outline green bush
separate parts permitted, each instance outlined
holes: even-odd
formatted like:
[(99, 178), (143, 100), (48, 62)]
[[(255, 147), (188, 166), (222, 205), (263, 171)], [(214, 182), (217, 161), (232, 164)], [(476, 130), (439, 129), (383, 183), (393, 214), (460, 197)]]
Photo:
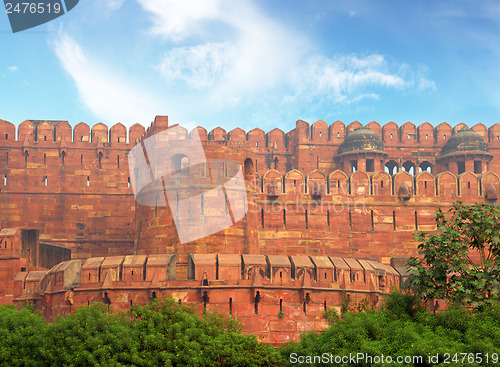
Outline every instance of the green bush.
[[(346, 356), (350, 354), (365, 353), (371, 356), (421, 356), (423, 360), (422, 366), (445, 366), (461, 364), (444, 363), (445, 353), (450, 353), (450, 358), (456, 353), (474, 353), (474, 359), (477, 353), (492, 355), (500, 350), (500, 304), (496, 303), (481, 312), (473, 312), (463, 308), (452, 308), (445, 312), (433, 315), (428, 313), (417, 297), (407, 294), (393, 293), (386, 298), (379, 310), (368, 310), (364, 312), (346, 312), (327, 329), (321, 333), (310, 333), (303, 335), (301, 341), (289, 343), (280, 349), (283, 358), (291, 365), (291, 353), (295, 356), (320, 356), (325, 353), (335, 356)], [(369, 366), (374, 364), (360, 361), (357, 363), (337, 364), (348, 366)], [(429, 361), (429, 357), (438, 354), (440, 358), (437, 363)], [(466, 365), (479, 365), (467, 361)], [(397, 362), (385, 365), (397, 366)], [(315, 363), (306, 365), (321, 365), (321, 363)], [(402, 363), (398, 365), (414, 365)], [(459, 354), (459, 361), (463, 358)]]
[(169, 298), (144, 306), (136, 306), (128, 313), (111, 313), (103, 303), (80, 308), (71, 315), (57, 318), (54, 323), (46, 323), (44, 319), (27, 308), (18, 311), (12, 306), (0, 306), (0, 366), (257, 366), (277, 366), (283, 364), (279, 352), (271, 346), (259, 343), (255, 336), (241, 334), (241, 325), (234, 319), (207, 312), (202, 319), (189, 307), (181, 306)]

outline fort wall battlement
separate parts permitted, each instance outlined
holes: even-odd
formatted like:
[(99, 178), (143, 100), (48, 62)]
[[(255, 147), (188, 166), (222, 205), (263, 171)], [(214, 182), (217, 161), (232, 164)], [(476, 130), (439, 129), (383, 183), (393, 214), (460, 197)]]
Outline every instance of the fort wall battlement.
[[(394, 164), (393, 175), (383, 171), (365, 172), (367, 167), (363, 159), (359, 159), (358, 171), (350, 173), (335, 158), (346, 135), (361, 125), (356, 121), (347, 126), (338, 120), (329, 126), (321, 120), (311, 125), (299, 119), (296, 128), (285, 134), (277, 128), (267, 133), (257, 128), (247, 133), (238, 127), (228, 132), (219, 127), (209, 132), (199, 126), (197, 130), (206, 150), (217, 156), (237, 156), (242, 167), (247, 156), (252, 160), (247, 186), (252, 192), (255, 228), (260, 232), (260, 245), (246, 252), (261, 252), (256, 248), (271, 250), (273, 240), (261, 240), (271, 236), (268, 231), (295, 231), (330, 230), (341, 235), (341, 243), (352, 237), (351, 233), (390, 233), (416, 227), (415, 221), (423, 228), (430, 224), (434, 211), (440, 207), (448, 207), (455, 199), (470, 202), (484, 201), (488, 193), (490, 199), (499, 194), (500, 123), (488, 128), (478, 123), (472, 128), (487, 141), (492, 159), (481, 163), (481, 174), (474, 173), (473, 160), (464, 163), (465, 172), (459, 175), (455, 165), (449, 166), (450, 172), (438, 160), (443, 144), (464, 125), (453, 128), (444, 122), (435, 128), (426, 123), (418, 126), (408, 122), (400, 127), (391, 122), (383, 126), (373, 121), (367, 126), (384, 141), (385, 160)], [(131, 187), (127, 156), (130, 149), (140, 140), (166, 129), (169, 125), (167, 116), (158, 116), (147, 130), (137, 123), (128, 130), (120, 123), (110, 128), (103, 124), (89, 125), (80, 122), (73, 128), (65, 121), (23, 121), (16, 130), (13, 124), (0, 119), (0, 226), (5, 227), (21, 227), (39, 229), (41, 240), (73, 248), (73, 257), (106, 256), (133, 253), (137, 239), (136, 206)], [(143, 217), (149, 224), (151, 240), (160, 228), (146, 212)], [(405, 199), (398, 196), (403, 184)], [(320, 201), (320, 209), (308, 209), (303, 205), (316, 207)], [(184, 138), (189, 140), (192, 133), (186, 130)], [(160, 212), (169, 213), (169, 208), (161, 208)], [(151, 214), (154, 209), (140, 208)], [(298, 246), (292, 253), (303, 251)], [(296, 240), (298, 235), (292, 235), (290, 241)]]
[(298, 340), (303, 331), (324, 329), (327, 325), (323, 315), (331, 306), (340, 311), (339, 305), (349, 297), (352, 306), (365, 299), (376, 304), (382, 296), (400, 285), (402, 276), (395, 268), (372, 261), (336, 257), (312, 256), (189, 254), (189, 278), (178, 280), (175, 254), (147, 255), (102, 257), (62, 262), (46, 272), (37, 271), (20, 273), (16, 276), (15, 285), (16, 302), (32, 301), (49, 320), (60, 314), (64, 315), (70, 313), (72, 308), (85, 306), (98, 302), (107, 303), (112, 310), (128, 311), (133, 305), (146, 303), (168, 295), (183, 305), (189, 305), (201, 313), (205, 310), (232, 315), (244, 323), (244, 332), (255, 333), (261, 341), (278, 344), (291, 340)]
[[(177, 202), (190, 196), (190, 181), (196, 175), (222, 178), (225, 189), (246, 192), (246, 200), (240, 198), (231, 209), (248, 209), (244, 218), (216, 233), (210, 233), (211, 225), (229, 212), (227, 194), (210, 186), (184, 213), (175, 206), (142, 205), (133, 198), (127, 155), (135, 144), (168, 128), (167, 116), (158, 116), (147, 129), (137, 124), (128, 130), (120, 123), (110, 128), (100, 123), (91, 127), (81, 122), (73, 128), (65, 121), (23, 121), (16, 130), (13, 124), (0, 120), (0, 230), (1, 289), (5, 293), (0, 302), (32, 302), (49, 318), (70, 312), (73, 307), (103, 302), (118, 310), (127, 310), (133, 304), (143, 304), (155, 297), (167, 295), (193, 306), (201, 313), (205, 309), (233, 313), (244, 323), (246, 331), (254, 333), (262, 340), (277, 344), (298, 338), (303, 331), (323, 329), (327, 325), (322, 317), (325, 308), (344, 304), (346, 295), (357, 301), (367, 298), (373, 303), (400, 283), (406, 257), (417, 255), (414, 231), (436, 231), (434, 217), (437, 210), (447, 210), (458, 200), (468, 203), (498, 203), (500, 190), (500, 123), (487, 128), (481, 123), (469, 129), (462, 124), (453, 128), (444, 122), (438, 126), (388, 123), (382, 126), (373, 121), (364, 128), (356, 121), (347, 126), (338, 120), (329, 126), (321, 120), (312, 124), (299, 120), (291, 131), (253, 129), (248, 132), (238, 128), (227, 132), (220, 127), (208, 132), (202, 127), (197, 128), (207, 160), (216, 165), (218, 159), (234, 159), (242, 168), (246, 188), (225, 186), (233, 174), (221, 167), (207, 175), (208, 164), (188, 165), (194, 154), (188, 147), (194, 131), (178, 130), (179, 153), (172, 157), (188, 168), (162, 180), (168, 183), (160, 193), (177, 190)], [(204, 238), (181, 244), (173, 218), (196, 225), (189, 227)], [(29, 240), (23, 233), (39, 235), (40, 243)], [(159, 195), (154, 184), (144, 192)]]

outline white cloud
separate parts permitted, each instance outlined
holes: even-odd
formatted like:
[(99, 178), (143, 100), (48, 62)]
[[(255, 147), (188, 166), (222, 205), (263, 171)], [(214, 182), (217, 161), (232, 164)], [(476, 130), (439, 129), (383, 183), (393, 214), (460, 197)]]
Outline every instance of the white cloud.
[(85, 55), (78, 43), (66, 34), (60, 32), (57, 38), (53, 41), (52, 46), (64, 69), (70, 74), (76, 85), (81, 100), (94, 114), (104, 122), (111, 124), (119, 122), (129, 125), (137, 122), (144, 123), (151, 121), (152, 117), (163, 112), (162, 105), (155, 98), (145, 91), (121, 80), (111, 72), (102, 66), (98, 65)]
[(115, 11), (119, 9), (123, 6), (124, 2), (124, 0), (106, 0), (104, 3), (108, 10), (111, 11)]
[(190, 86), (196, 89), (202, 89), (212, 87), (217, 76), (221, 74), (223, 70), (228, 64), (234, 50), (228, 43), (207, 43), (205, 44), (189, 47), (184, 47), (174, 48), (165, 54), (158, 68), (164, 79), (169, 82), (183, 81)]
[(137, 0), (140, 5), (147, 11), (153, 14), (153, 25), (151, 31), (153, 34), (160, 35), (172, 40), (177, 41), (181, 40), (192, 34), (200, 31), (199, 22), (220, 18), (223, 14), (221, 7), (223, 0), (187, 0), (183, 1), (169, 0)]
[[(317, 47), (312, 43), (263, 13), (249, 1), (209, 0), (188, 0), (181, 2), (174, 0), (136, 0), (150, 14), (152, 21), (151, 33), (172, 42), (189, 41), (190, 46), (172, 47), (165, 52), (158, 66), (161, 75), (167, 83), (184, 83), (186, 87), (205, 92), (203, 98), (213, 106), (222, 107), (233, 107), (242, 101), (259, 98), (266, 98), (266, 93), (272, 93), (279, 89), (291, 89), (292, 98), (282, 100), (295, 100), (302, 96), (320, 96), (339, 103), (349, 103), (378, 96), (373, 89), (382, 88), (402, 89), (416, 83), (411, 82), (412, 70), (403, 70), (400, 65), (389, 65), (383, 55), (374, 54), (361, 57), (354, 55), (338, 55), (331, 58), (311, 52)], [(431, 89), (433, 82), (422, 78), (419, 87)], [(214, 33), (213, 29), (224, 29), (224, 32)]]
[(348, 103), (358, 101), (367, 97), (373, 98), (377, 95), (373, 92), (365, 93), (362, 92), (368, 88), (377, 88), (381, 87), (390, 88), (403, 88), (406, 83), (403, 78), (389, 71), (386, 61), (382, 55), (371, 55), (361, 58), (355, 55), (339, 56), (333, 58), (327, 58), (323, 56), (312, 57), (299, 68), (295, 72), (293, 76), (293, 85), (298, 94), (310, 98), (316, 98), (319, 96), (323, 96), (337, 103)]
[[(217, 103), (224, 102), (233, 103), (247, 94), (273, 87), (287, 78), (289, 68), (293, 68), (296, 61), (310, 48), (304, 40), (263, 14), (248, 1), (208, 0), (189, 0), (181, 2), (173, 0), (137, 0), (145, 10), (152, 14), (152, 33), (177, 42), (188, 38), (200, 41), (195, 46), (176, 48), (166, 51), (158, 68), (165, 79), (169, 82), (173, 80), (184, 80), (188, 86), (198, 89), (210, 88), (208, 98)], [(215, 23), (228, 31), (214, 36), (210, 30)], [(209, 39), (216, 36), (217, 43)], [(199, 82), (194, 81), (199, 78)]]
[(17, 72), (19, 70), (18, 66), (14, 65), (15, 66), (10, 66), (6, 68), (11, 72)]

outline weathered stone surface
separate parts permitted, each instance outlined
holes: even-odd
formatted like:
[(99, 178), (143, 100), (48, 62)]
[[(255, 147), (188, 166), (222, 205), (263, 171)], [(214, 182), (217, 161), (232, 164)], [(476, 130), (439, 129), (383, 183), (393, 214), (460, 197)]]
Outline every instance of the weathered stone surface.
[[(303, 330), (319, 330), (325, 326), (322, 316), (325, 308), (342, 305), (342, 290), (356, 303), (366, 298), (376, 303), (380, 293), (388, 292), (405, 277), (404, 258), (418, 254), (413, 234), (417, 230), (435, 231), (433, 218), (435, 210), (449, 208), (456, 199), (468, 203), (497, 201), (500, 190), (500, 123), (488, 128), (479, 123), (468, 130), (462, 123), (453, 128), (445, 122), (434, 128), (428, 122), (416, 127), (411, 121), (399, 126), (392, 121), (382, 126), (373, 120), (364, 128), (356, 120), (347, 126), (339, 120), (329, 125), (321, 119), (312, 125), (300, 119), (288, 133), (275, 128), (267, 133), (258, 128), (246, 132), (238, 128), (228, 132), (218, 127), (208, 132), (201, 126), (190, 132), (178, 127), (177, 135), (187, 144), (197, 131), (208, 159), (233, 159), (242, 167), (247, 199), (232, 202), (231, 210), (248, 209), (246, 216), (229, 227), (192, 242), (180, 243), (174, 221), (175, 208), (138, 205), (134, 200), (128, 169), (128, 152), (141, 140), (168, 129), (167, 116), (158, 116), (148, 129), (136, 124), (128, 130), (119, 123), (110, 128), (100, 123), (90, 127), (82, 122), (72, 128), (67, 121), (24, 121), (17, 127), (0, 119), (0, 230), (0, 291), (0, 303), (29, 300), (42, 308), (48, 317), (68, 313), (71, 305), (85, 305), (95, 302), (110, 302), (112, 309), (125, 310), (133, 303), (144, 303), (167, 294), (203, 312), (204, 308), (233, 314), (243, 320), (245, 332), (254, 332), (262, 340), (276, 344), (298, 338)], [(204, 210), (208, 214), (203, 223), (195, 223), (194, 232), (205, 233), (224, 212), (213, 203), (227, 200), (224, 193), (207, 190), (203, 205), (193, 206), (190, 211)], [(198, 167), (200, 174), (222, 181), (230, 178), (206, 175), (203, 167)], [(175, 185), (188, 184), (177, 176)], [(181, 220), (192, 221), (189, 212)], [(283, 320), (277, 316), (280, 310), (285, 314)]]

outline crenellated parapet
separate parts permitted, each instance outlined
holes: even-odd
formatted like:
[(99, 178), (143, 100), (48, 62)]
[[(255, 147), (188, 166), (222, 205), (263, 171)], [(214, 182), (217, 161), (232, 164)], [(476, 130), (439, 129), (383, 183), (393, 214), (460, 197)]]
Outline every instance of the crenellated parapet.
[[(81, 126), (87, 124), (79, 123), (72, 129), (67, 121), (43, 120), (26, 120), (19, 124), (18, 130), (17, 141), (24, 141), (27, 134), (30, 141), (59, 141), (63, 138), (75, 142), (82, 142), (82, 136), (105, 143), (125, 143), (134, 144), (136, 139), (144, 134), (148, 136), (163, 130), (168, 127), (168, 117), (158, 115), (147, 130), (140, 124), (135, 124), (127, 130), (123, 124), (118, 123), (108, 128), (105, 124), (99, 123), (91, 127), (92, 135)], [(256, 143), (251, 146), (282, 149), (286, 147), (292, 142), (288, 136), (296, 130), (295, 135), (297, 142), (334, 143), (361, 126), (361, 122), (355, 121), (346, 125), (341, 121), (336, 121), (328, 125), (324, 120), (319, 120), (312, 124), (298, 119), (296, 128), (286, 133), (276, 128), (267, 133), (257, 128), (246, 133), (242, 128), (236, 128), (228, 132), (220, 127), (215, 128), (206, 134), (206, 140), (212, 140), (219, 141), (223, 140)], [(385, 144), (394, 144), (403, 143), (412, 145), (433, 146), (443, 146), (449, 137), (468, 125), (462, 123), (452, 128), (448, 123), (444, 122), (434, 127), (427, 122), (417, 125), (407, 122), (400, 126), (391, 121), (383, 125), (373, 121), (365, 125), (372, 131), (376, 133)], [(488, 142), (493, 143), (497, 140), (500, 147), (500, 123), (487, 128), (482, 122), (470, 127)], [(16, 141), (15, 135), (16, 125), (4, 120), (0, 120), (0, 140)]]
[(168, 296), (178, 300), (179, 304), (191, 306), (200, 314), (206, 311), (215, 311), (237, 317), (244, 325), (244, 332), (256, 334), (260, 340), (276, 344), (298, 339), (304, 330), (321, 330), (329, 326), (323, 318), (324, 311), (333, 308), (339, 311), (349, 297), (352, 308), (361, 301), (377, 304), (383, 295), (399, 287), (404, 278), (396, 268), (373, 261), (351, 258), (318, 256), (203, 254), (189, 254), (189, 265), (188, 278), (179, 278), (175, 254), (117, 256), (65, 261), (46, 271), (37, 271), (18, 273), (15, 278), (15, 302), (29, 302), (41, 309), (49, 321), (59, 315), (66, 315), (76, 308), (99, 302), (107, 304), (111, 310), (125, 311), (138, 304), (143, 305), (157, 298)]
[(19, 142), (23, 142), (27, 140), (32, 143), (39, 142), (57, 143), (65, 140), (69, 143), (93, 143), (116, 144), (118, 143), (135, 145), (137, 139), (141, 138), (145, 132), (145, 128), (139, 124), (134, 124), (128, 130), (122, 123), (118, 123), (109, 128), (106, 124), (98, 123), (91, 127), (83, 122), (78, 123), (72, 128), (68, 121), (60, 121), (26, 120), (19, 124), (17, 131), (17, 140), (16, 137), (16, 126), (8, 121), (0, 120), (0, 141)]

